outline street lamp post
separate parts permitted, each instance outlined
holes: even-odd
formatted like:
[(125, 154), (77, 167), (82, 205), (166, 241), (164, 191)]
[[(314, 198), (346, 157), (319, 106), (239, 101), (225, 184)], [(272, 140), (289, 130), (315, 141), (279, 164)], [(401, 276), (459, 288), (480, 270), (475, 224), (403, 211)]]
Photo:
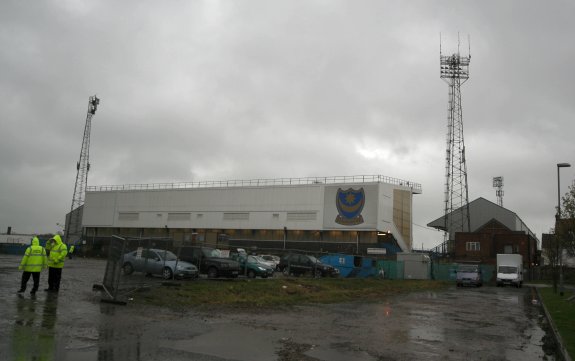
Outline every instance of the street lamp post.
[(557, 166), (558, 195), (557, 219), (556, 230), (555, 228), (557, 247), (557, 260), (559, 264), (559, 286), (560, 296), (563, 296), (564, 292), (563, 278), (562, 259), (563, 248), (559, 246), (560, 241), (558, 237), (558, 230), (560, 223), (561, 218), (560, 197), (560, 168), (567, 167), (571, 167), (570, 163), (558, 163)]

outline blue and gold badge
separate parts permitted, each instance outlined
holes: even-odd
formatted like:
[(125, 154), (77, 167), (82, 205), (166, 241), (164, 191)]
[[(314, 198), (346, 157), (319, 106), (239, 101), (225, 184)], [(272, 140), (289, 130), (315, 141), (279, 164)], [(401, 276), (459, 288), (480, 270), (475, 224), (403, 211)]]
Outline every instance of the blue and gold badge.
[(345, 191), (339, 188), (336, 195), (336, 204), (339, 215), (336, 217), (335, 222), (342, 225), (357, 225), (364, 222), (363, 218), (361, 214), (365, 203), (365, 196), (364, 189), (355, 190), (350, 188)]

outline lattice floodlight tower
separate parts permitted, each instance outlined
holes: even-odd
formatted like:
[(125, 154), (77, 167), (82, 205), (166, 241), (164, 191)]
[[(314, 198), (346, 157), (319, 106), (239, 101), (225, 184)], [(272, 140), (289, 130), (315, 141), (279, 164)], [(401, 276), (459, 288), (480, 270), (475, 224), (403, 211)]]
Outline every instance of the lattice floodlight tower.
[(497, 204), (502, 207), (503, 207), (503, 200), (504, 190), (503, 192), (504, 178), (501, 176), (497, 177), (493, 177), (493, 187), (496, 188)]
[(451, 240), (450, 236), (454, 236), (455, 232), (462, 231), (470, 231), (470, 220), (468, 194), (467, 171), (465, 156), (461, 94), (461, 86), (469, 77), (470, 51), (467, 57), (460, 55), (458, 45), (458, 52), (451, 55), (443, 55), (441, 49), (441, 40), (440, 42), (440, 76), (448, 85), (448, 124), (446, 156), (445, 206), (444, 213), (445, 240)]
[(88, 173), (90, 168), (89, 157), (91, 122), (92, 118), (96, 112), (100, 99), (95, 96), (89, 97), (87, 114), (84, 132), (79, 161), (77, 163), (77, 173), (70, 213), (66, 217), (65, 238), (65, 242), (70, 243), (74, 243), (81, 239), (82, 233), (82, 220), (83, 206), (85, 199), (85, 194), (87, 183)]

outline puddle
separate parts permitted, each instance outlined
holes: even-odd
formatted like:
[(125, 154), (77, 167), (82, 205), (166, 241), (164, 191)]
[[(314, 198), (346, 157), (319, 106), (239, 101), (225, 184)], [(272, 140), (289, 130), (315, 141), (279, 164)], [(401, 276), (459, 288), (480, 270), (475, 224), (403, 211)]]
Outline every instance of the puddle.
[(235, 324), (222, 323), (214, 325), (214, 329), (191, 339), (171, 341), (169, 340), (161, 341), (158, 346), (190, 353), (213, 356), (228, 359), (242, 361), (264, 361), (275, 360), (278, 345), (275, 341), (281, 338), (278, 333), (272, 331), (255, 329)]
[[(8, 286), (0, 295), (0, 360), (41, 358), (50, 361), (229, 360), (242, 361), (307, 360), (339, 361), (343, 360), (374, 361), (398, 359), (460, 359), (555, 360), (554, 353), (556, 349), (545, 322), (541, 317), (541, 308), (533, 305), (530, 289), (519, 289), (487, 287), (465, 290), (452, 288), (444, 292), (426, 292), (386, 298), (382, 304), (365, 304), (361, 303), (297, 307), (292, 310), (265, 313), (204, 314), (178, 313), (164, 309), (137, 305), (119, 306), (100, 303), (100, 297), (91, 292), (94, 279), (100, 279), (105, 269), (105, 261), (75, 259), (67, 264), (63, 278), (63, 287), (58, 297), (42, 292), (34, 299), (28, 295), (16, 296), (20, 273), (16, 267), (4, 274), (0, 272), (0, 283)], [(17, 265), (19, 257), (8, 258), (0, 254), (0, 263)], [(46, 278), (40, 278), (44, 285)]]
[(357, 351), (336, 349), (317, 346), (304, 353), (306, 355), (314, 358), (319, 360), (332, 361), (347, 361), (351, 360), (358, 361), (378, 361), (380, 358), (375, 358), (363, 351)]

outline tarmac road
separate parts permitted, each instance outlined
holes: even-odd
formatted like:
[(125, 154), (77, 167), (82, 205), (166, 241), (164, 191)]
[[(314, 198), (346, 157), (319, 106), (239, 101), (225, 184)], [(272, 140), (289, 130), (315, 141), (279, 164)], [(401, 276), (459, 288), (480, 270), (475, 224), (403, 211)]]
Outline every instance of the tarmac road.
[[(92, 285), (102, 283), (106, 262), (101, 260), (75, 258), (67, 261), (63, 273), (60, 293), (56, 295), (41, 291), (34, 298), (28, 293), (17, 295), (21, 273), (17, 268), (20, 256), (0, 255), (0, 360), (109, 361), (173, 360), (228, 361), (356, 360), (361, 361), (404, 360), (555, 360), (553, 340), (547, 336), (545, 322), (540, 306), (533, 304), (530, 287), (520, 289), (488, 287), (459, 289), (454, 286), (446, 291), (434, 293), (417, 293), (389, 298), (375, 304), (347, 304), (300, 306), (288, 311), (200, 313), (195, 311), (179, 312), (131, 304), (120, 306), (100, 302), (100, 293), (92, 290)], [(47, 285), (47, 271), (41, 274), (41, 290)]]

